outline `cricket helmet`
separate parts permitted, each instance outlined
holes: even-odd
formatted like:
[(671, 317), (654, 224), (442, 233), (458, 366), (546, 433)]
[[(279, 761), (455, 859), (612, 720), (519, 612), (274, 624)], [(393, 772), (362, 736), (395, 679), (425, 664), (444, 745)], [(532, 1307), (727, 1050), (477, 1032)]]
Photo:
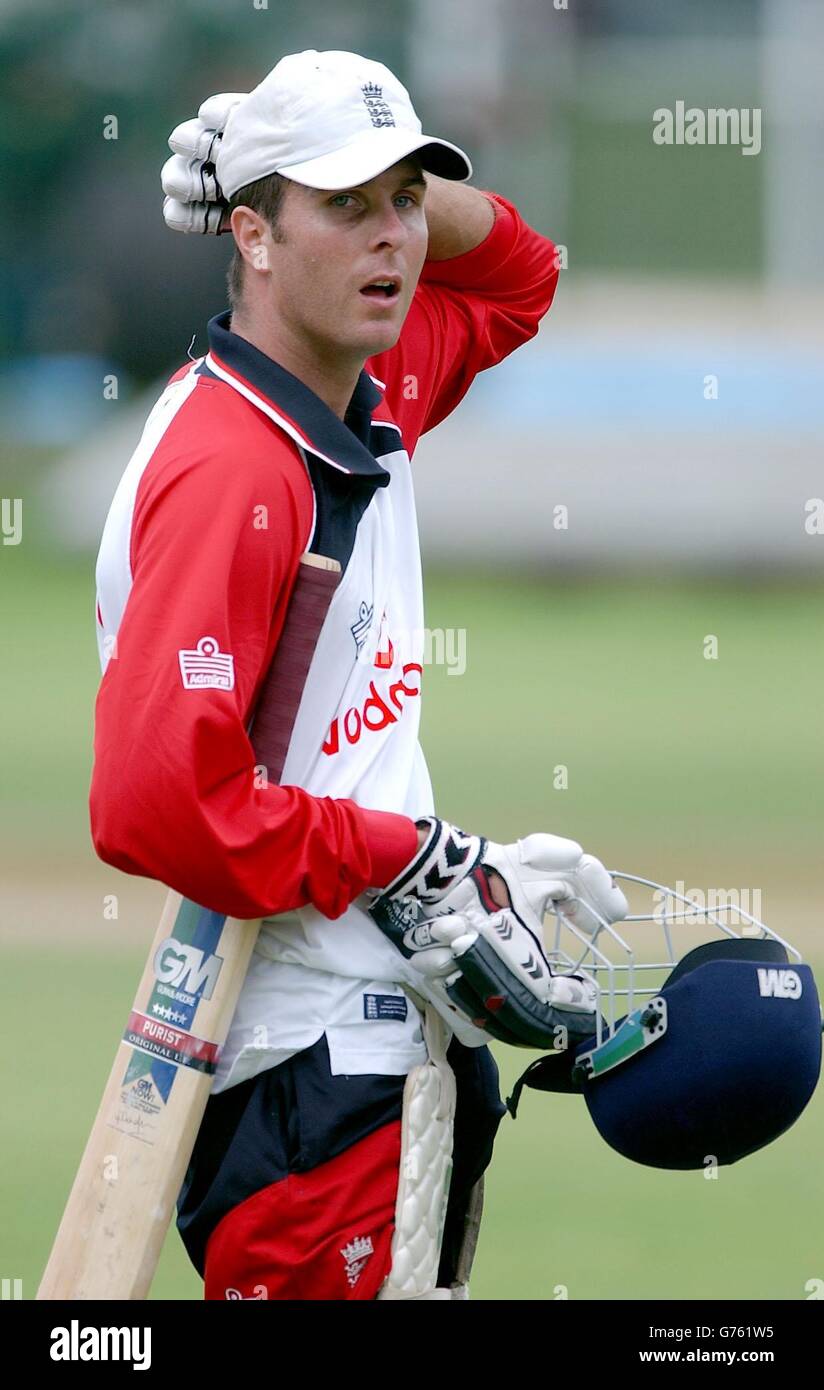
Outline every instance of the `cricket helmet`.
[(506, 1106), (515, 1117), (522, 1088), (582, 1093), (594, 1124), (607, 1143), (632, 1161), (659, 1168), (692, 1169), (733, 1163), (772, 1142), (795, 1122), (814, 1093), (821, 1067), (822, 1015), (813, 972), (798, 950), (739, 904), (737, 894), (691, 896), (636, 875), (611, 871), (636, 910), (615, 926), (590, 909), (592, 934), (570, 923), (560, 906), (546, 919), (546, 951), (554, 972), (589, 975), (598, 989), (599, 1003), (595, 1033), (534, 1061), (517, 1082)]

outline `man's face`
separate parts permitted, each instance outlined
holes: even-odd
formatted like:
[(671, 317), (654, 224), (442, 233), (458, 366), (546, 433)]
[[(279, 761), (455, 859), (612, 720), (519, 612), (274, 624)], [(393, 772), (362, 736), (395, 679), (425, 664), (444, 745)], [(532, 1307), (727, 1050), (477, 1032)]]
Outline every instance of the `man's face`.
[[(271, 308), (293, 335), (308, 340), (314, 352), (351, 355), (356, 361), (383, 352), (396, 344), (414, 292), (427, 251), (428, 233), (424, 209), (425, 183), (418, 160), (408, 157), (365, 184), (342, 191), (315, 190), (289, 180), (278, 219), (278, 229), (284, 240), (272, 243), (270, 250), (272, 275), (266, 281)], [(393, 280), (392, 292), (367, 287), (380, 280)]]

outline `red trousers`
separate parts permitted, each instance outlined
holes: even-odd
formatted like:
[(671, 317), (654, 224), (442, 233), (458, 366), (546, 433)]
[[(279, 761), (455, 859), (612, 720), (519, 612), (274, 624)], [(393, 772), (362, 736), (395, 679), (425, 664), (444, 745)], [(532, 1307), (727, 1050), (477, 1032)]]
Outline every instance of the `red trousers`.
[[(332, 1075), (325, 1036), (277, 1066), (210, 1097), (178, 1202), (177, 1226), (193, 1265), (204, 1278), (206, 1299), (373, 1300), (389, 1272), (399, 1171), (404, 1075)], [(469, 1050), (453, 1038), (447, 1054), (456, 1076), (457, 1092), (452, 1174), (437, 1283), (447, 1286), (455, 1276), (471, 1189), (490, 1161), (495, 1134), (505, 1109), (499, 1094), (497, 1068), (487, 1046)]]
[(207, 1241), (205, 1269), (205, 1299), (373, 1300), (389, 1272), (399, 1169), (401, 1122), (389, 1122), (309, 1172), (292, 1172), (260, 1190), (225, 1215)]

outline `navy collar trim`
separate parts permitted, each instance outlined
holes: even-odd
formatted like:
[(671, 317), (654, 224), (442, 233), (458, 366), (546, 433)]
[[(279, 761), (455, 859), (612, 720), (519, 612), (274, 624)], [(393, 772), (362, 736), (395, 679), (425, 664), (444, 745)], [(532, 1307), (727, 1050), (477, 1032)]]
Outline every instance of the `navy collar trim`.
[(389, 482), (390, 475), (377, 461), (363, 440), (368, 439), (372, 412), (382, 399), (382, 394), (365, 368), (361, 372), (346, 415), (353, 428), (342, 420), (302, 381), (229, 328), (230, 310), (211, 318), (208, 324), (210, 351), (204, 359), (203, 367), (238, 391), (286, 430), (299, 445), (346, 473), (376, 478), (380, 485)]

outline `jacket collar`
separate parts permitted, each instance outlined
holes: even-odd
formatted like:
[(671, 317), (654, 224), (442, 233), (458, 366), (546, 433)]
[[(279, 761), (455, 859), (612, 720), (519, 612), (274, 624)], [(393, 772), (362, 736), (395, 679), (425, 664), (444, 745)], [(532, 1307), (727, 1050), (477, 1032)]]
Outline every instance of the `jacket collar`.
[(230, 314), (228, 310), (210, 319), (208, 326), (210, 350), (200, 368), (226, 382), (277, 423), (302, 447), (343, 472), (374, 478), (379, 487), (388, 483), (391, 475), (377, 462), (367, 445), (372, 412), (382, 399), (382, 393), (365, 368), (361, 371), (344, 422), (302, 381), (229, 328)]

